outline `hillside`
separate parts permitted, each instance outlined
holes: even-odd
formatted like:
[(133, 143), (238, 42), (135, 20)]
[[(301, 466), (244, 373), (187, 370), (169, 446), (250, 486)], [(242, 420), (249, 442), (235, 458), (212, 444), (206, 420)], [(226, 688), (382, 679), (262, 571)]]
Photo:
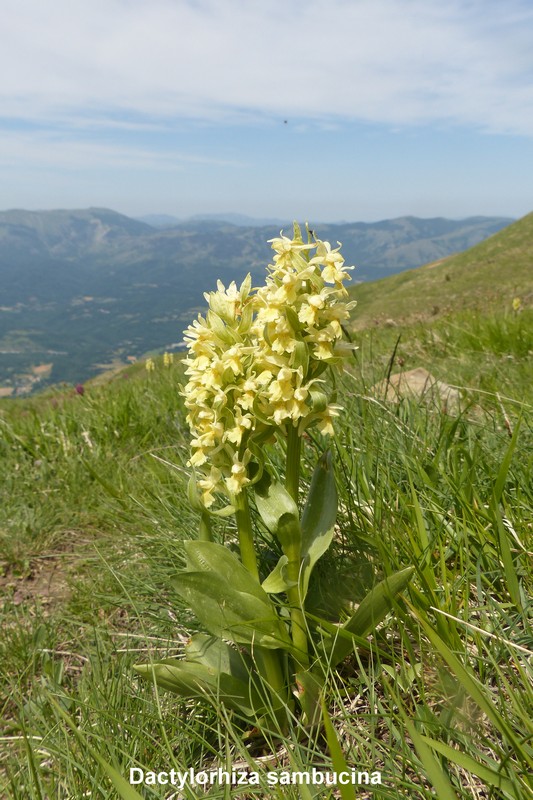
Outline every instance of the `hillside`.
[[(215, 285), (216, 280), (241, 280), (249, 270), (255, 278), (261, 276), (272, 254), (267, 240), (278, 233), (272, 226), (238, 227), (221, 220), (185, 222), (163, 230), (106, 209), (93, 208), (89, 210), (32, 212), (17, 210), (0, 213), (0, 278), (2, 289), (0, 312), (0, 389), (4, 393), (25, 391), (49, 383), (83, 381), (111, 365), (124, 363), (154, 349), (175, 348), (194, 308), (203, 306), (203, 292)], [(433, 260), (472, 246), (509, 223), (508, 219), (478, 217), (460, 221), (439, 219), (425, 220), (409, 217), (375, 223), (349, 223), (316, 226), (321, 238), (342, 242), (346, 262), (358, 264), (357, 281), (370, 280)]]
[[(384, 403), (371, 387), (386, 376), (397, 328), (378, 325), (359, 335), (354, 369), (338, 384), (339, 415), (332, 449), (339, 502), (332, 548), (319, 561), (309, 590), (318, 610), (363, 608), (368, 621), (338, 670), (325, 663), (321, 694), (348, 763), (380, 767), (384, 777), (383, 791), (357, 793), (365, 797), (530, 800), (532, 691), (528, 673), (531, 644), (533, 486), (531, 480), (533, 390), (529, 351), (533, 350), (533, 309), (519, 313), (454, 313), (447, 318), (401, 328), (406, 368), (430, 363), (437, 376), (481, 390), (464, 413), (452, 416), (419, 402)], [(90, 796), (110, 800), (119, 797), (109, 763), (127, 780), (132, 765), (146, 770), (167, 764), (204, 770), (257, 762), (263, 784), (253, 788), (254, 797), (310, 798), (289, 784), (274, 795), (263, 767), (332, 770), (335, 758), (294, 712), (287, 730), (278, 732), (262, 720), (253, 727), (219, 701), (185, 701), (138, 679), (133, 665), (183, 657), (192, 633), (210, 628), (208, 619), (196, 618), (176, 590), (176, 574), (185, 559), (183, 540), (196, 539), (200, 515), (188, 500), (190, 437), (179, 387), (183, 380), (182, 364), (157, 358), (152, 372), (139, 362), (101, 385), (89, 381), (83, 393), (66, 386), (0, 404), (0, 684), (1, 732), (0, 797), (15, 800)], [(364, 602), (382, 579), (414, 566), (416, 574), (394, 603)], [(317, 456), (329, 442), (312, 430), (303, 442), (301, 506)], [(231, 517), (213, 517), (214, 538), (238, 552), (237, 525)], [(278, 543), (259, 528), (256, 539), (264, 577), (275, 562)], [(285, 449), (266, 442), (261, 451), (282, 471)], [(340, 629), (330, 621), (344, 620), (342, 611), (320, 622), (320, 639)], [(171, 797), (170, 787), (146, 787), (145, 798)], [(317, 630), (317, 615), (309, 614), (309, 630)], [(390, 311), (394, 297), (389, 292), (382, 304)], [(376, 299), (387, 280), (371, 287)], [(280, 597), (281, 614), (286, 614), (285, 594)], [(463, 292), (472, 290), (466, 271)], [(141, 798), (127, 790), (120, 797)]]
[(427, 320), (461, 310), (510, 310), (514, 298), (519, 298), (523, 306), (533, 306), (533, 214), (529, 214), (483, 242), (462, 253), (374, 282), (361, 284), (350, 290), (358, 302), (357, 312), (354, 316), (354, 327), (359, 329), (389, 320), (406, 323)]

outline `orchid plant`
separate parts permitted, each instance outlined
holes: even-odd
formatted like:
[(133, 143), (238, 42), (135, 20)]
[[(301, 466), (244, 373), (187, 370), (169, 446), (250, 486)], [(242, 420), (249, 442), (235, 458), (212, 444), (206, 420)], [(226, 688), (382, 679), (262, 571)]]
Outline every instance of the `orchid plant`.
[[(239, 288), (234, 282), (227, 289), (218, 281), (217, 291), (205, 294), (209, 307), (205, 317), (199, 316), (184, 333), (189, 351), (186, 361), (188, 382), (182, 391), (191, 433), (189, 500), (200, 515), (198, 539), (183, 543), (187, 567), (172, 582), (176, 591), (194, 612), (207, 633), (195, 633), (187, 645), (184, 659), (170, 659), (134, 668), (141, 675), (182, 696), (219, 700), (258, 727), (263, 721), (285, 728), (289, 713), (301, 711), (306, 725), (317, 724), (320, 711), (320, 693), (327, 670), (339, 664), (353, 648), (354, 638), (366, 636), (381, 621), (390, 608), (392, 598), (406, 587), (414, 569), (403, 570), (377, 585), (350, 616), (337, 626), (316, 617), (307, 597), (312, 570), (333, 542), (337, 513), (337, 492), (331, 454), (326, 450), (316, 465), (306, 498), (299, 496), (303, 433), (314, 427), (326, 438), (334, 434), (335, 419), (343, 409), (336, 403), (335, 376), (354, 347), (343, 339), (343, 325), (355, 304), (349, 301), (345, 283), (350, 276), (341, 253), (309, 232), (305, 243), (296, 223), (292, 239), (282, 235), (270, 241), (275, 254), (264, 285), (253, 291), (249, 274)], [(235, 515), (240, 559), (227, 547), (213, 540), (211, 517)], [(274, 567), (265, 573), (259, 536), (254, 531), (250, 502), (281, 555)], [(286, 455), (282, 481), (267, 459), (268, 445), (277, 445)]]

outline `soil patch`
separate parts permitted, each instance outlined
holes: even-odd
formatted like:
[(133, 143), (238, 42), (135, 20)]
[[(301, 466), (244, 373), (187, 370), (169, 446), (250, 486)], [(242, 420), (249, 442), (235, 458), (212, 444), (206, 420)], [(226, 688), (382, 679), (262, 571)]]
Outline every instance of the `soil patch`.
[(4, 608), (7, 603), (12, 603), (16, 606), (24, 605), (29, 606), (38, 606), (48, 611), (59, 602), (63, 602), (69, 598), (70, 590), (61, 559), (53, 556), (49, 556), (31, 560), (29, 574), (22, 577), (8, 573), (0, 578), (0, 608)]
[(0, 562), (0, 611), (4, 610), (7, 605), (24, 606), (27, 610), (34, 609), (39, 609), (46, 614), (51, 612), (56, 606), (68, 600), (71, 595), (69, 578), (72, 573), (72, 561), (77, 559), (71, 545), (67, 544), (52, 552), (41, 554), (30, 559), (28, 565), (22, 570), (16, 566), (5, 565), (3, 570)]

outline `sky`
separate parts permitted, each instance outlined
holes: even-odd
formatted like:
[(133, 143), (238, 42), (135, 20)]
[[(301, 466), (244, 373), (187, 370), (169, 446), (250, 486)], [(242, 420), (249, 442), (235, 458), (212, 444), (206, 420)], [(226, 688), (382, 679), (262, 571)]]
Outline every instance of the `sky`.
[(533, 0), (321, 0), (46, 0), (0, 0), (0, 207), (33, 209), (105, 207), (133, 216), (160, 213), (183, 217), (195, 214), (236, 212), (252, 216), (331, 221), (371, 221), (406, 215), (459, 218), (474, 215), (521, 216), (533, 210)]

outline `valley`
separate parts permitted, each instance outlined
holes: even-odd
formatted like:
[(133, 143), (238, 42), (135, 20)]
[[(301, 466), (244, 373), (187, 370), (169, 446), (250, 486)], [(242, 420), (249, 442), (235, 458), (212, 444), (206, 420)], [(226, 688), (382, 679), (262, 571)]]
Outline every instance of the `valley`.
[[(214, 286), (217, 279), (241, 281), (248, 271), (258, 279), (272, 255), (267, 241), (279, 232), (273, 225), (258, 225), (234, 224), (222, 219), (192, 219), (162, 229), (103, 208), (74, 211), (9, 211), (0, 213), (0, 387), (4, 395), (18, 396), (49, 384), (83, 382), (102, 371), (100, 365), (119, 362), (125, 364), (154, 351), (179, 349), (182, 333), (194, 311), (204, 307), (203, 292)], [(362, 285), (468, 249), (507, 226), (511, 219), (475, 217), (460, 221), (407, 217), (373, 223), (316, 224), (320, 237), (342, 245), (347, 264), (357, 264), (354, 281)]]

